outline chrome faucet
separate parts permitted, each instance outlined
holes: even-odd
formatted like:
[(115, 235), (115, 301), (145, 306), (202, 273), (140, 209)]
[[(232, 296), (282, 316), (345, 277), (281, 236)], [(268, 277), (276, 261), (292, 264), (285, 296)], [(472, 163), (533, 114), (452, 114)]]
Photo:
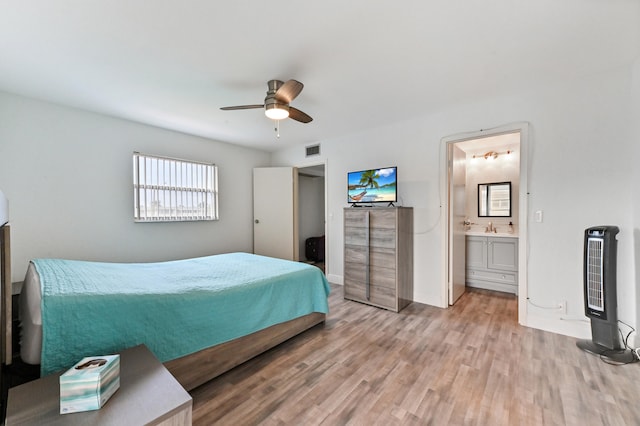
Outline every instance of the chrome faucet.
[(497, 229), (493, 226), (492, 222), (489, 222), (487, 228), (486, 227), (486, 232), (488, 232), (497, 233)]

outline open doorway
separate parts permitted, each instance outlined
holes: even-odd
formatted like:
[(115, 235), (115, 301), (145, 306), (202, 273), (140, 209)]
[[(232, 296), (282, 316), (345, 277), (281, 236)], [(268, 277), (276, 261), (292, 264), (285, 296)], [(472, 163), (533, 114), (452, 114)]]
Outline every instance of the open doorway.
[(325, 163), (298, 168), (298, 216), (299, 260), (308, 263), (316, 265), (326, 273), (326, 241), (325, 228), (326, 222), (325, 218), (326, 206), (325, 196), (326, 192), (325, 171)]
[[(518, 297), (519, 322), (524, 323), (526, 316), (526, 287), (527, 185), (526, 154), (528, 123), (519, 123), (503, 127), (443, 138), (446, 176), (444, 176), (445, 212), (443, 247), (445, 252), (443, 306), (452, 305), (464, 292), (466, 287), (477, 287), (513, 293)], [(487, 196), (487, 184), (496, 184), (496, 198), (489, 200)], [(487, 202), (492, 203), (497, 210), (486, 212)]]

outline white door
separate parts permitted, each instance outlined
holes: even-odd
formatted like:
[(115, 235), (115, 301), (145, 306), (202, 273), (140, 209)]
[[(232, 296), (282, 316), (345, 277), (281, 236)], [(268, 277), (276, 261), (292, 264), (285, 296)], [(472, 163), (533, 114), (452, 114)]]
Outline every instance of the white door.
[(298, 261), (297, 220), (297, 169), (290, 167), (271, 167), (269, 168), (254, 168), (253, 173), (254, 226), (254, 253), (267, 256)]
[(466, 213), (466, 207), (465, 203), (466, 193), (466, 153), (453, 144), (449, 144), (449, 246), (449, 304), (453, 305), (465, 291), (466, 285), (466, 276), (465, 272), (466, 266), (465, 228), (464, 224)]

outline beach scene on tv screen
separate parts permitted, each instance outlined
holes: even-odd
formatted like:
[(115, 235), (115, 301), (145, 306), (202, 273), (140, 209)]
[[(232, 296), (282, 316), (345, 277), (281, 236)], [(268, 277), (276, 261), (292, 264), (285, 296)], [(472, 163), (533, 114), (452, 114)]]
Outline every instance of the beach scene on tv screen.
[(396, 172), (396, 168), (382, 168), (348, 173), (348, 202), (352, 203), (383, 202), (396, 202), (396, 185), (397, 181)]

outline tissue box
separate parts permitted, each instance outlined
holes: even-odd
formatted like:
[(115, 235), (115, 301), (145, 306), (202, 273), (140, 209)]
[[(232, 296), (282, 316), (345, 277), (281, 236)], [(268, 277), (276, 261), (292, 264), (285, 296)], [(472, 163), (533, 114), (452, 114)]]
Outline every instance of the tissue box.
[(101, 408), (120, 386), (120, 355), (108, 355), (104, 356), (85, 357), (71, 368), (60, 376), (60, 414), (94, 410)]

